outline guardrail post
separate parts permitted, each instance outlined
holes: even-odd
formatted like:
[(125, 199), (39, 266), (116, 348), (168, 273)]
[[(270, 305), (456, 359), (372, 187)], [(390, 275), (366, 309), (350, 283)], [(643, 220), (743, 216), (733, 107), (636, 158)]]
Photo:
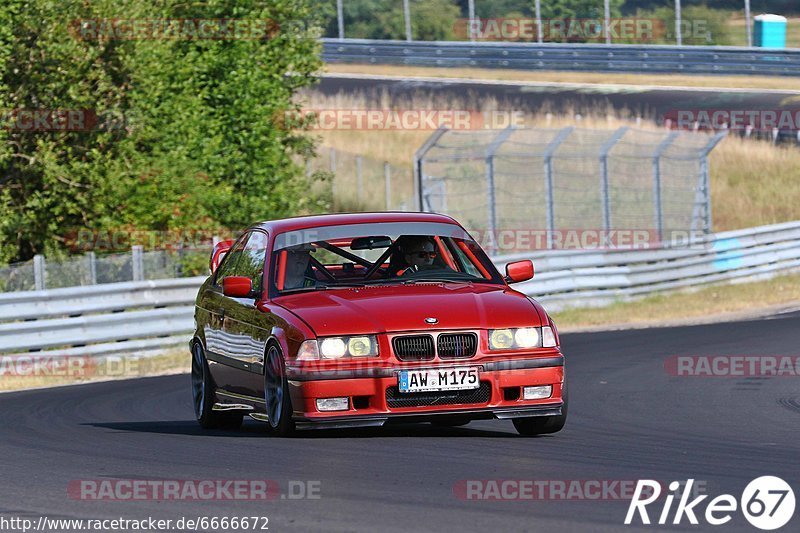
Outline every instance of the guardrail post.
[(40, 254), (36, 254), (33, 259), (34, 281), (34, 286), (35, 290), (44, 290), (46, 287), (46, 266), (45, 257)]
[(131, 250), (132, 256), (132, 277), (133, 281), (144, 281), (143, 253), (143, 245), (134, 245)]
[(605, 232), (611, 230), (611, 219), (609, 189), (608, 162), (608, 155), (611, 150), (627, 131), (629, 127), (621, 127), (612, 134), (611, 138), (602, 145), (600, 153), (601, 179), (601, 193), (603, 216), (603, 223)]
[(427, 153), (444, 134), (448, 129), (445, 127), (439, 127), (414, 154), (413, 165), (413, 190), (416, 211), (424, 211), (424, 189), (423, 182), (425, 178), (424, 169), (424, 159)]
[(569, 126), (559, 131), (554, 138), (545, 149), (543, 154), (545, 183), (546, 211), (546, 231), (547, 249), (553, 249), (554, 215), (554, 205), (552, 161), (552, 157), (557, 149), (562, 143), (574, 130), (574, 126)]
[(388, 162), (384, 162), (384, 169), (385, 189), (385, 193), (386, 211), (391, 210), (391, 168)]
[(671, 132), (657, 147), (653, 155), (653, 193), (655, 217), (655, 224), (658, 237), (659, 243), (663, 243), (663, 216), (661, 174), (661, 168), (660, 161), (663, 153), (672, 143), (679, 134), (678, 132)]
[(97, 284), (96, 261), (96, 257), (95, 252), (91, 251), (87, 252), (85, 256), (87, 264), (87, 269), (89, 276), (89, 284), (93, 285)]

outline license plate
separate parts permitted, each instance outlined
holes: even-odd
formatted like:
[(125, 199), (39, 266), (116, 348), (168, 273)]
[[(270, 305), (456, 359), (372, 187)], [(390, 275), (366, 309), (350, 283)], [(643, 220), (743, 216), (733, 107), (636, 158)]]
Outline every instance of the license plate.
[(478, 368), (472, 367), (458, 367), (454, 368), (430, 369), (400, 371), (398, 378), (399, 391), (403, 393), (435, 391), (476, 389), (480, 386)]

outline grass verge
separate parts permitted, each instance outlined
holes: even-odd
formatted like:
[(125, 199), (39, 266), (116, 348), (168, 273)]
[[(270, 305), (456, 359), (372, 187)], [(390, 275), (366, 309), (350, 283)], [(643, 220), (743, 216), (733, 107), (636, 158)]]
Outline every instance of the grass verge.
[(684, 291), (652, 296), (629, 302), (619, 302), (606, 307), (570, 309), (551, 314), (560, 331), (566, 332), (610, 326), (619, 327), (642, 325), (662, 326), (681, 323), (720, 321), (753, 316), (769, 312), (771, 307), (795, 304), (800, 305), (800, 274), (789, 274), (766, 280), (726, 285), (715, 285), (692, 291)]
[[(125, 379), (190, 372), (191, 359), (187, 349), (172, 349), (162, 353), (146, 357), (127, 356), (114, 356), (102, 359), (82, 358), (72, 358), (75, 364), (59, 371), (48, 372), (47, 368), (33, 372), (30, 364), (16, 364), (9, 360), (2, 360), (2, 374), (0, 374), (0, 391), (7, 391), (51, 387), (84, 383)], [(40, 361), (43, 368), (53, 361), (47, 359), (47, 355), (31, 354), (31, 358)]]
[(797, 91), (800, 87), (797, 77), (730, 75), (722, 75), (718, 76), (641, 73), (572, 72), (552, 71), (529, 71), (502, 69), (456, 68), (379, 65), (327, 64), (325, 68), (326, 72), (341, 74), (362, 74), (413, 77), (432, 77), (529, 82), (576, 83), (612, 85), (637, 85), (705, 88), (776, 89)]

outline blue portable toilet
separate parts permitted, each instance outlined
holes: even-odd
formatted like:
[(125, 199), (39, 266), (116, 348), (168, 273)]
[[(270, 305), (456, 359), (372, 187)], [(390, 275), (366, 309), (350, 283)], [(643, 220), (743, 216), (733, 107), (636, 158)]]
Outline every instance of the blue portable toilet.
[(786, 47), (786, 41), (787, 21), (786, 17), (772, 14), (762, 14), (755, 17), (754, 21), (754, 37), (753, 42), (755, 47), (774, 48), (782, 49)]

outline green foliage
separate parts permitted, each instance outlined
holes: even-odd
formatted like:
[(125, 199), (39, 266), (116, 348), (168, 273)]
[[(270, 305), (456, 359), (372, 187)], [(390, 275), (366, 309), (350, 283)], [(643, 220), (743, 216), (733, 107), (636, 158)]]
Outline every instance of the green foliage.
[[(682, 24), (681, 28), (683, 45), (732, 45), (732, 30), (727, 22), (730, 17), (730, 12), (710, 8), (703, 6), (688, 6), (681, 9)], [(637, 11), (635, 18), (652, 19), (659, 21), (657, 25), (661, 31), (656, 31), (653, 44), (676, 44), (675, 17), (674, 7), (662, 7), (651, 11), (645, 10)]]
[[(54, 253), (64, 246), (62, 236), (77, 228), (99, 230), (126, 227), (151, 230), (237, 228), (259, 220), (324, 209), (327, 199), (308, 195), (309, 183), (298, 161), (314, 153), (310, 139), (281, 125), (285, 112), (299, 109), (292, 98), (297, 90), (313, 83), (320, 64), (316, 9), (312, 0), (212, 0), (191, 4), (176, 0), (95, 0), (7, 0), (0, 7), (0, 85), (0, 107), (7, 109), (91, 109), (103, 116), (123, 117), (116, 127), (90, 131), (0, 131), (0, 261), (24, 260), (36, 253)], [(216, 19), (273, 20), (281, 29), (266, 39), (145, 39), (81, 38), (74, 21), (105, 19)]]
[[(345, 0), (343, 9), (346, 38), (389, 39), (403, 40), (406, 38), (404, 21), (403, 4), (402, 0)], [(455, 29), (458, 19), (462, 17), (459, 7), (454, 0), (410, 0), (412, 34), (415, 40), (452, 40), (455, 36)], [(338, 27), (336, 11), (336, 0), (327, 0), (320, 9), (326, 19), (325, 36), (338, 37)]]

